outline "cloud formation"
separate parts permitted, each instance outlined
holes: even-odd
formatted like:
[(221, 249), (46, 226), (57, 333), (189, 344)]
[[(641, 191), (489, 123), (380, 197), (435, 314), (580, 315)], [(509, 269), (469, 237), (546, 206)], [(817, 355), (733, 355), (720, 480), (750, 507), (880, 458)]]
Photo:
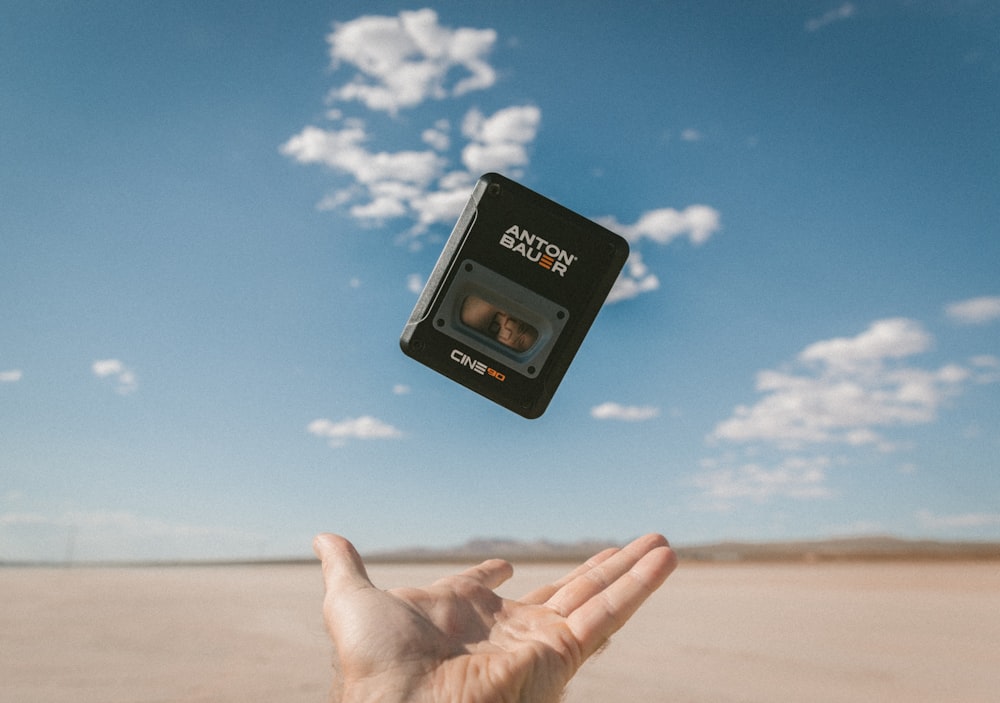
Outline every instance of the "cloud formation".
[[(914, 358), (932, 349), (935, 338), (917, 321), (906, 318), (877, 319), (856, 336), (831, 338), (808, 345), (789, 363), (779, 368), (758, 371), (755, 386), (760, 397), (755, 404), (737, 406), (730, 417), (718, 423), (708, 437), (710, 444), (741, 447), (740, 453), (727, 452), (723, 458), (707, 458), (691, 482), (716, 509), (729, 510), (738, 498), (761, 502), (777, 497), (796, 499), (819, 498), (834, 495), (827, 482), (829, 467), (848, 462), (847, 455), (836, 451), (868, 447), (884, 453), (900, 449), (887, 435), (890, 430), (934, 423), (943, 405), (973, 385), (1000, 382), (1000, 358), (986, 354), (974, 356), (962, 363), (946, 363), (933, 369), (917, 366)], [(913, 464), (902, 464), (901, 472), (913, 473)], [(927, 519), (923, 523), (932, 527), (947, 526)]]
[(846, 370), (887, 359), (898, 359), (917, 354), (927, 350), (933, 339), (918, 322), (903, 318), (892, 318), (872, 323), (866, 331), (854, 337), (849, 338), (843, 337), (817, 342), (809, 346), (800, 353), (798, 357), (801, 361), (826, 365), (832, 368)]
[(805, 24), (806, 31), (815, 32), (831, 24), (849, 19), (855, 15), (856, 9), (852, 2), (846, 2), (838, 7), (830, 10), (820, 16), (808, 19)]
[[(389, 222), (410, 222), (400, 241), (415, 249), (422, 247), (422, 236), (435, 226), (455, 224), (480, 174), (497, 171), (515, 179), (523, 177), (542, 124), (542, 110), (531, 102), (501, 107), (488, 115), (469, 103), (455, 105), (462, 96), (495, 86), (498, 74), (488, 60), (498, 38), (495, 30), (443, 26), (434, 10), (425, 9), (391, 16), (368, 15), (337, 24), (327, 38), (332, 68), (353, 73), (328, 93), (327, 124), (309, 124), (278, 147), (281, 153), (300, 164), (326, 166), (345, 181), (320, 199), (318, 209), (344, 211), (365, 226), (376, 227)], [(706, 205), (692, 205), (682, 210), (663, 208), (643, 212), (635, 223), (625, 224), (610, 216), (601, 221), (637, 245), (641, 241), (662, 245), (686, 236), (695, 246), (705, 243), (720, 227), (719, 213)], [(612, 303), (658, 289), (660, 280), (646, 268), (636, 251), (611, 295)], [(393, 149), (378, 148), (380, 124), (429, 101), (446, 102), (451, 115), (460, 114), (461, 119), (436, 116), (430, 124), (417, 125), (392, 119)], [(692, 129), (684, 132), (684, 140), (698, 140), (701, 134)]]
[(825, 340), (810, 345), (801, 352), (789, 369), (759, 371), (755, 389), (764, 396), (754, 406), (737, 406), (732, 417), (718, 424), (710, 435), (714, 439), (735, 442), (765, 442), (785, 446), (831, 443), (874, 446), (889, 451), (894, 447), (881, 433), (885, 428), (925, 424), (934, 420), (938, 409), (945, 400), (959, 393), (973, 375), (968, 368), (954, 363), (928, 370), (905, 364), (905, 360), (928, 349), (933, 338), (917, 321), (901, 318), (875, 321), (863, 332), (854, 337)]
[(827, 476), (826, 471), (832, 461), (826, 456), (806, 457), (792, 456), (780, 461), (776, 466), (768, 467), (759, 462), (737, 462), (706, 460), (702, 465), (704, 471), (693, 479), (693, 484), (702, 490), (703, 496), (712, 501), (712, 507), (719, 510), (729, 510), (736, 499), (749, 499), (760, 503), (775, 496), (798, 499), (830, 497), (833, 493), (826, 484)]
[(633, 224), (624, 224), (609, 216), (596, 219), (599, 223), (619, 234), (631, 243), (647, 239), (659, 244), (669, 244), (675, 239), (686, 236), (693, 245), (702, 245), (716, 232), (720, 229), (720, 214), (715, 209), (705, 205), (696, 204), (687, 207), (681, 211), (671, 208), (661, 208), (646, 212)]
[(439, 120), (436, 127), (422, 132), (422, 141), (432, 148), (391, 151), (373, 151), (367, 146), (372, 140), (362, 119), (348, 119), (330, 129), (309, 125), (281, 145), (280, 152), (302, 164), (320, 164), (350, 178), (350, 185), (327, 194), (317, 206), (321, 209), (336, 209), (347, 206), (350, 216), (371, 226), (393, 218), (408, 218), (415, 222), (411, 234), (420, 234), (433, 224), (453, 224), (460, 214), (479, 175), (491, 170), (517, 177), (528, 161), (528, 147), (535, 137), (542, 116), (538, 107), (525, 105), (504, 108), (488, 116), (473, 108), (464, 116), (462, 132), (468, 141), (460, 153), (465, 169), (452, 169), (448, 158), (434, 150), (451, 143), (445, 122)]
[(117, 359), (106, 359), (93, 362), (91, 367), (93, 374), (100, 378), (110, 378), (116, 381), (116, 392), (122, 395), (127, 395), (136, 391), (138, 387), (136, 374)]
[(654, 406), (627, 406), (612, 402), (606, 402), (592, 408), (590, 413), (593, 418), (601, 420), (615, 420), (631, 422), (638, 422), (653, 419), (659, 415), (659, 409)]
[(987, 384), (1000, 382), (1000, 357), (992, 355), (977, 355), (969, 358), (969, 363), (974, 372), (974, 381), (978, 384)]
[(658, 289), (660, 285), (659, 278), (649, 270), (637, 248), (645, 239), (659, 245), (667, 245), (677, 239), (687, 238), (695, 247), (702, 245), (721, 229), (721, 217), (719, 212), (710, 206), (697, 204), (680, 211), (672, 208), (661, 208), (645, 212), (632, 224), (624, 224), (611, 216), (596, 218), (597, 222), (625, 238), (632, 247), (629, 258), (607, 298), (609, 304), (633, 298)]
[[(326, 210), (346, 208), (349, 215), (367, 225), (377, 225), (394, 218), (410, 218), (414, 223), (410, 235), (419, 235), (433, 224), (455, 222), (482, 168), (505, 171), (527, 164), (527, 145), (534, 139), (541, 112), (531, 105), (500, 109), (490, 117), (470, 108), (463, 121), (463, 133), (470, 141), (460, 150), (465, 169), (454, 167), (447, 153), (453, 146), (450, 120), (441, 118), (414, 133), (413, 148), (389, 150), (371, 148), (375, 136), (363, 118), (346, 116), (339, 106), (327, 111), (332, 127), (307, 126), (280, 146), (281, 153), (303, 164), (321, 164), (349, 178), (349, 184), (325, 195), (317, 207)], [(354, 70), (347, 82), (330, 90), (327, 101), (345, 107), (354, 102), (375, 113), (395, 114), (430, 100), (452, 99), (495, 85), (496, 72), (487, 59), (497, 40), (494, 29), (451, 28), (440, 25), (436, 11), (424, 9), (391, 16), (365, 16), (335, 25), (327, 39), (332, 67)]]
[(23, 376), (23, 372), (19, 369), (12, 369), (10, 370), (0, 371), (0, 383), (12, 383), (20, 381)]
[(629, 256), (623, 269), (608, 295), (606, 303), (610, 304), (624, 300), (634, 298), (641, 294), (657, 290), (660, 286), (659, 278), (649, 270), (643, 261), (641, 252), (632, 251)]
[(312, 421), (307, 427), (308, 432), (316, 436), (328, 439), (331, 446), (336, 447), (342, 446), (352, 439), (363, 440), (379, 440), (400, 438), (404, 435), (400, 430), (372, 416), (362, 416), (336, 422), (323, 418)]
[(983, 325), (1000, 319), (1000, 296), (983, 296), (953, 303), (946, 307), (946, 313), (950, 319), (960, 324), (973, 325)]
[(471, 142), (462, 149), (462, 162), (470, 173), (503, 172), (516, 176), (518, 168), (528, 164), (527, 146), (534, 141), (541, 121), (541, 112), (536, 106), (527, 105), (501, 109), (488, 118), (474, 108), (466, 114), (462, 127), (463, 133)]
[(406, 286), (408, 291), (413, 294), (419, 294), (423, 289), (426, 282), (423, 275), (416, 273), (412, 273), (407, 276), (406, 281)]
[(398, 16), (364, 16), (346, 23), (337, 23), (327, 38), (332, 66), (350, 65), (358, 72), (347, 84), (331, 90), (328, 99), (332, 101), (358, 101), (370, 109), (395, 113), (401, 108), (413, 107), (429, 99), (441, 99), (487, 88), (496, 82), (496, 72), (486, 59), (496, 43), (496, 33), (493, 29), (448, 28), (439, 24), (436, 12), (430, 9), (400, 12)]

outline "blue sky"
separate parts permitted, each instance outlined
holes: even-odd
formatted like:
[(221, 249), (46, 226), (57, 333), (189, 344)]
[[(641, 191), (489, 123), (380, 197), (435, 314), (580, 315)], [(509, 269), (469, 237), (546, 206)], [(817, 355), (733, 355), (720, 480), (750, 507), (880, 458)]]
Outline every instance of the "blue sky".
[[(3, 3), (0, 48), (0, 559), (211, 558), (304, 555), (317, 531), (341, 531), (366, 551), (411, 545), (454, 545), (476, 536), (620, 539), (657, 529), (681, 545), (727, 539), (772, 540), (878, 533), (947, 539), (1000, 539), (1000, 10), (987, 2), (652, 2), (626, 10), (600, 3), (451, 3), (309, 2), (296, 4), (71, 2)], [(398, 350), (397, 337), (477, 175), (495, 169), (627, 236), (633, 255), (543, 418), (525, 421), (415, 363)]]

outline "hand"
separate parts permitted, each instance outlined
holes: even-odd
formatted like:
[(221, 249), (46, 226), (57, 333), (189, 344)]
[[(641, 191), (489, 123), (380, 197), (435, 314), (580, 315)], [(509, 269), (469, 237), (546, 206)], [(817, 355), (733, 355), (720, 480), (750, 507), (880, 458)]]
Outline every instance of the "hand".
[(344, 703), (409, 701), (427, 703), (551, 703), (559, 700), (565, 686), (587, 658), (599, 649), (664, 581), (676, 566), (677, 558), (662, 535), (646, 535), (623, 548), (605, 550), (552, 584), (540, 588), (515, 601), (499, 597), (493, 590), (512, 576), (513, 568), (507, 561), (495, 559), (439, 580), (425, 588), (401, 588), (383, 592), (370, 582), (360, 555), (345, 538), (323, 533), (314, 540), (314, 550), (321, 560), (325, 586), (324, 615), (335, 650), (334, 700)]

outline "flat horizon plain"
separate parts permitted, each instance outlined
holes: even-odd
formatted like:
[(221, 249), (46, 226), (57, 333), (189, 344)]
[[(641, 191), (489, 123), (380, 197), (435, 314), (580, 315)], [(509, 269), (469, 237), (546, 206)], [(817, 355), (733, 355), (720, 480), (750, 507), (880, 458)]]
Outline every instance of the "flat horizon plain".
[[(641, 701), (696, 703), (811, 701), (987, 702), (996, 700), (1000, 677), (996, 644), (1000, 639), (1000, 560), (720, 564), (685, 562), (615, 637), (608, 648), (585, 665), (570, 686), (565, 703)], [(7, 567), (0, 570), (0, 673), (5, 701), (16, 703), (304, 702), (329, 700), (331, 650), (321, 618), (322, 586), (318, 564), (153, 567)], [(448, 564), (376, 564), (369, 569), (373, 581), (382, 588), (425, 584), (458, 569)], [(568, 564), (515, 564), (515, 576), (498, 590), (506, 597), (515, 597), (564, 574)]]

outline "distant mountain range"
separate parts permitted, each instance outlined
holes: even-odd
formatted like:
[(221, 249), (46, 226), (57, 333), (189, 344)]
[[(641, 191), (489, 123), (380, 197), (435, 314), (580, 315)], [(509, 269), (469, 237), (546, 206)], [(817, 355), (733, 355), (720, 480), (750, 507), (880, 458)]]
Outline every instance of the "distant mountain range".
[[(676, 546), (675, 550), (682, 561), (709, 562), (810, 562), (833, 561), (920, 560), (1000, 560), (1000, 542), (956, 542), (902, 539), (889, 536), (870, 536), (822, 540), (754, 543), (737, 541), (693, 546)], [(365, 554), (366, 561), (373, 563), (389, 563), (472, 562), (497, 557), (520, 563), (529, 562), (581, 562), (605, 548), (620, 544), (597, 540), (563, 543), (544, 540), (532, 541), (478, 538), (456, 547), (432, 549), (419, 547)]]
[[(889, 536), (869, 536), (809, 541), (767, 542), (728, 542), (674, 547), (682, 562), (723, 563), (783, 562), (787, 563), (853, 561), (1000, 561), (1000, 542), (958, 542), (902, 539)], [(367, 563), (378, 564), (431, 563), (473, 564), (488, 558), (504, 558), (516, 564), (531, 563), (581, 563), (605, 548), (622, 546), (618, 542), (591, 540), (566, 543), (546, 540), (526, 541), (498, 538), (476, 538), (456, 547), (438, 548), (415, 547), (362, 554)], [(314, 563), (314, 557), (217, 560), (182, 560), (127, 562), (112, 561), (46, 562), (0, 561), (0, 567), (34, 566), (181, 566), (246, 565), (288, 565)]]

